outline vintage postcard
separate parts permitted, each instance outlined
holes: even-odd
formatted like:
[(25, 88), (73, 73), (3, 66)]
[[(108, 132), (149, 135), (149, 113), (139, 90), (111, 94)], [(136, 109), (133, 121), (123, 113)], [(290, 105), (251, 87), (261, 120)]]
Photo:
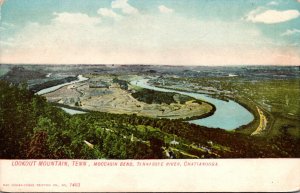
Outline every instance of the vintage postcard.
[(300, 0), (93, 0), (0, 0), (0, 145), (0, 190), (4, 192), (154, 192), (162, 191), (183, 192), (227, 192), (256, 191), (272, 192), (300, 191), (300, 12)]

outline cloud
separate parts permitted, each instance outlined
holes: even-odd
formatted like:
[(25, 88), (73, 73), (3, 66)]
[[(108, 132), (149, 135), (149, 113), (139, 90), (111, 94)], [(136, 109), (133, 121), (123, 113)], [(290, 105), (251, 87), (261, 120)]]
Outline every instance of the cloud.
[(275, 1), (272, 1), (267, 4), (269, 5), (275, 6), (279, 5), (279, 3)]
[(67, 13), (69, 12), (57, 13), (55, 11), (54, 15), (56, 16), (54, 20), (54, 22), (62, 24), (76, 25), (80, 25), (82, 24), (86, 25), (87, 24), (97, 24), (101, 22), (100, 18), (95, 17), (91, 17), (86, 14), (80, 13)]
[(281, 36), (289, 36), (297, 34), (300, 34), (300, 30), (298, 29), (293, 29), (291, 30), (290, 29), (286, 30), (283, 34), (282, 32)]
[(13, 29), (15, 28), (15, 25), (10, 23), (4, 22), (0, 22), (0, 31), (3, 31)]
[(105, 17), (112, 18), (117, 20), (121, 18), (121, 16), (117, 14), (112, 10), (107, 8), (102, 8), (98, 9), (97, 13), (102, 16)]
[(161, 13), (166, 13), (164, 14), (173, 13), (174, 10), (163, 5), (160, 5), (158, 8)]
[[(288, 60), (288, 56), (294, 56), (292, 51), (282, 55), (281, 51), (275, 48), (271, 44), (272, 42), (267, 38), (253, 25), (249, 25), (243, 22), (205, 21), (194, 18), (186, 18), (172, 13), (169, 18), (159, 14), (155, 15), (139, 13), (138, 17), (132, 17), (128, 15), (122, 15), (122, 19), (117, 21), (112, 25), (108, 22), (100, 22), (101, 17), (92, 17), (82, 13), (65, 13), (55, 13), (53, 18), (48, 24), (29, 23), (20, 31), (14, 35), (12, 41), (5, 41), (5, 44), (1, 44), (1, 61), (11, 63), (52, 63), (56, 64), (69, 63), (121, 63), (182, 64), (231, 64), (256, 63), (271, 64), (280, 57), (280, 61), (290, 63), (299, 61), (296, 56)], [(101, 16), (112, 14), (104, 8), (98, 11)], [(2, 36), (0, 41), (5, 40)], [(261, 57), (267, 55), (270, 57)]]
[(257, 9), (252, 11), (246, 16), (246, 20), (255, 23), (259, 23), (272, 24), (284, 22), (297, 18), (300, 16), (300, 12), (297, 10), (286, 10), (282, 11), (274, 10), (267, 10), (262, 12), (262, 9), (260, 8)]
[(114, 9), (121, 9), (122, 12), (126, 14), (133, 15), (133, 14), (137, 14), (139, 13), (138, 10), (129, 4), (128, 5), (128, 0), (114, 0), (116, 1), (112, 1), (111, 6)]
[(15, 25), (11, 23), (3, 22), (2, 21), (0, 25), (2, 25), (8, 27), (15, 27)]
[(16, 42), (12, 39), (8, 39), (7, 41), (0, 41), (0, 45), (4, 47), (11, 47), (16, 46)]

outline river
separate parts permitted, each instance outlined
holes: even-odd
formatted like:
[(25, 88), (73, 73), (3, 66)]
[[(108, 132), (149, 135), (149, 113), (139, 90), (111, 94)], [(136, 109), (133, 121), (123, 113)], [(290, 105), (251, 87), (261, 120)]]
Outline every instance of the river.
[(230, 100), (228, 102), (214, 98), (204, 94), (188, 92), (179, 91), (168, 89), (155, 87), (148, 84), (148, 79), (143, 79), (141, 80), (131, 81), (131, 84), (144, 88), (158, 91), (167, 92), (172, 92), (181, 94), (193, 97), (200, 100), (206, 101), (214, 105), (215, 105), (216, 109), (215, 113), (208, 117), (200, 119), (193, 120), (188, 122), (195, 124), (212, 128), (219, 128), (227, 130), (232, 130), (237, 128), (243, 125), (249, 124), (255, 117), (245, 108), (239, 104), (234, 101)]
[(76, 114), (84, 114), (87, 112), (84, 111), (76, 110), (64, 107), (60, 107), (60, 108), (69, 114), (73, 115)]
[(83, 81), (88, 80), (88, 78), (81, 76), (83, 75), (79, 75), (77, 76), (78, 80), (76, 80), (69, 82), (61, 84), (47, 88), (41, 90), (36, 93), (36, 94), (41, 95), (51, 92), (52, 92), (59, 89), (60, 88), (64, 86), (76, 83)]
[[(155, 87), (148, 84), (148, 79), (140, 79), (142, 80), (131, 81), (130, 83), (137, 86), (148, 89), (165, 92), (173, 92), (193, 97), (200, 100), (206, 101), (211, 104), (215, 105), (216, 109), (215, 113), (208, 117), (200, 119), (193, 120), (188, 122), (195, 124), (212, 128), (219, 128), (227, 130), (232, 130), (249, 123), (254, 119), (254, 116), (245, 108), (239, 104), (232, 100), (226, 101), (220, 100), (209, 96), (205, 94), (186, 92), (168, 89)], [(84, 81), (89, 79), (79, 75), (77, 80), (40, 90), (40, 91), (36, 93), (40, 95), (52, 92), (64, 86)], [(65, 108), (61, 108), (65, 111), (70, 114), (76, 114), (87, 113), (83, 111)]]
[[(65, 83), (50, 87), (43, 89), (37, 92), (36, 94), (41, 95), (51, 92), (52, 92), (59, 89), (64, 86), (80, 82), (87, 80), (88, 80), (88, 78), (81, 76), (83, 75), (79, 75), (77, 76), (78, 80), (76, 80), (69, 82)], [(83, 114), (87, 112), (84, 111), (76, 110), (63, 107), (59, 107), (63, 110), (68, 113), (72, 115), (75, 114)]]

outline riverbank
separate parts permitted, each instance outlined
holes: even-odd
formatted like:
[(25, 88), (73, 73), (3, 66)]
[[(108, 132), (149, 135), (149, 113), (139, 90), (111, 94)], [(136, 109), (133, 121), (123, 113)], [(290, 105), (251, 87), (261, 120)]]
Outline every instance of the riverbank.
[(222, 100), (215, 98), (213, 98), (206, 94), (195, 93), (195, 92), (178, 91), (174, 89), (161, 88), (148, 84), (149, 79), (142, 79), (140, 80), (132, 81), (131, 83), (138, 86), (149, 89), (165, 92), (174, 92), (192, 97), (209, 103), (214, 105), (216, 109), (212, 115), (205, 118), (188, 121), (191, 123), (203, 126), (210, 128), (219, 128), (227, 130), (234, 130), (244, 125), (251, 123), (255, 117), (248, 110), (238, 103), (232, 100)]
[(45, 89), (55, 86), (71, 82), (79, 79), (76, 77), (68, 77), (64, 78), (55, 80), (51, 80), (40, 84), (36, 84), (30, 87), (29, 90), (31, 90), (36, 93), (44, 89)]
[[(76, 158), (85, 159), (152, 159), (167, 158), (162, 150), (169, 149), (168, 154), (174, 156), (178, 159), (191, 158), (243, 158), (288, 157), (299, 157), (297, 141), (290, 138), (278, 138), (271, 141), (263, 138), (251, 137), (234, 132), (230, 132), (220, 129), (213, 129), (200, 126), (177, 120), (159, 119), (126, 114), (117, 115), (109, 113), (95, 112), (88, 113), (77, 116), (71, 116), (46, 102), (43, 97), (34, 94), (28, 90), (10, 86), (8, 83), (4, 83), (0, 81), (1, 85), (0, 90), (4, 98), (1, 108), (4, 112), (2, 133), (3, 137), (3, 151), (1, 151), (1, 158), (6, 159), (72, 159)], [(93, 145), (93, 149), (88, 147), (89, 143)]]
[(89, 76), (90, 81), (78, 83), (78, 82), (66, 85), (64, 85), (58, 89), (44, 94), (48, 101), (51, 102), (68, 106), (76, 107), (76, 110), (81, 109), (87, 111), (97, 111), (118, 114), (134, 114), (141, 116), (156, 118), (176, 119), (185, 120), (190, 120), (195, 117), (206, 117), (214, 113), (215, 107), (206, 102), (189, 100), (182, 103), (175, 101), (169, 104), (163, 103), (159, 104), (155, 103), (148, 104), (138, 100), (131, 95), (135, 92), (133, 88), (124, 89), (117, 83), (113, 83), (114, 76)]
[[(256, 109), (258, 107), (249, 100), (247, 100), (239, 96), (233, 97), (217, 94), (194, 91), (182, 89), (178, 89), (160, 86), (161, 85), (157, 86), (158, 85), (154, 86), (163, 89), (171, 89), (182, 92), (194, 92), (198, 94), (204, 94), (223, 101), (227, 102), (231, 100), (237, 103), (242, 106), (246, 109), (254, 116), (253, 120), (249, 123), (244, 125), (242, 125), (232, 131), (236, 132), (241, 133), (248, 135), (250, 135), (259, 127), (260, 121), (260, 115)], [(212, 104), (210, 104), (214, 106), (214, 110), (210, 113), (206, 115), (191, 117), (193, 118), (186, 120), (182, 120), (184, 121), (188, 121), (192, 120), (205, 118), (210, 116), (214, 114), (216, 110), (216, 106)], [(268, 124), (265, 129), (266, 130), (267, 130), (268, 126), (267, 128)]]
[(55, 106), (59, 107), (63, 109), (63, 108), (65, 109), (69, 109), (80, 112), (85, 113), (93, 112), (93, 111), (85, 109), (80, 108), (75, 106), (71, 106), (55, 102), (48, 102), (51, 104), (54, 106)]
[[(62, 87), (50, 93), (44, 94), (48, 101), (69, 106), (77, 107), (80, 109), (91, 111), (98, 111), (119, 114), (135, 114), (141, 116), (156, 118), (176, 119), (183, 121), (188, 121), (193, 124), (205, 126), (211, 128), (219, 128), (227, 130), (238, 130), (247, 126), (256, 120), (250, 116), (255, 111), (247, 111), (248, 108), (232, 100), (221, 100), (209, 97), (209, 96), (197, 93), (190, 93), (179, 91), (175, 91), (154, 87), (146, 84), (147, 80), (146, 79), (130, 82), (134, 87), (129, 86), (128, 90), (122, 88), (117, 83), (113, 83), (113, 77), (109, 76), (91, 76), (88, 82), (79, 83), (77, 82), (62, 86)], [(196, 99), (195, 102), (187, 101), (182, 104), (179, 102), (167, 104), (149, 104), (135, 99), (132, 95), (135, 86), (140, 86), (151, 90), (156, 90), (159, 92), (166, 92), (170, 94), (162, 94), (156, 96), (163, 97), (168, 96), (173, 92), (191, 97)]]
[(54, 92), (59, 89), (65, 86), (77, 83), (88, 80), (88, 78), (81, 76), (83, 75), (78, 75), (76, 79), (72, 81), (68, 82), (65, 82), (61, 84), (57, 84), (57, 85), (46, 88), (43, 89), (38, 91), (37, 93), (36, 91), (36, 94), (41, 95), (47, 94), (53, 92)]
[[(257, 112), (257, 108), (256, 104), (251, 104), (254, 103), (239, 96), (234, 97), (222, 94), (218, 94), (195, 91), (191, 91), (190, 89), (183, 89), (165, 86), (165, 87), (160, 85), (156, 85), (154, 86), (163, 89), (170, 89), (175, 90), (181, 92), (194, 92), (198, 94), (203, 94), (226, 102), (233, 101), (237, 103), (249, 111), (254, 117), (252, 121), (247, 124), (239, 126), (239, 127), (234, 129), (233, 131), (245, 134), (247, 135), (251, 135), (259, 126), (260, 122), (260, 115), (258, 111)], [(206, 117), (204, 116), (203, 117), (199, 117), (199, 119), (204, 118)], [(269, 125), (267, 125), (265, 129), (266, 130)], [(209, 116), (205, 116), (207, 117), (209, 117)], [(197, 119), (197, 117), (194, 118)]]
[(206, 118), (213, 115), (214, 114), (216, 110), (216, 106), (212, 104), (209, 104), (212, 106), (212, 110), (208, 112), (198, 116), (195, 116), (184, 119), (180, 119), (178, 120), (185, 121), (191, 121), (197, 119), (201, 119)]

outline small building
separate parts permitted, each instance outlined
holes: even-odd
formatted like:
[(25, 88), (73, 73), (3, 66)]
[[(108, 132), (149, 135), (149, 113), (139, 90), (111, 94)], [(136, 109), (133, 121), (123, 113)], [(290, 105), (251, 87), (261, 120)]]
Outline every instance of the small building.
[(179, 145), (179, 142), (175, 140), (175, 135), (174, 138), (170, 143), (172, 145)]

